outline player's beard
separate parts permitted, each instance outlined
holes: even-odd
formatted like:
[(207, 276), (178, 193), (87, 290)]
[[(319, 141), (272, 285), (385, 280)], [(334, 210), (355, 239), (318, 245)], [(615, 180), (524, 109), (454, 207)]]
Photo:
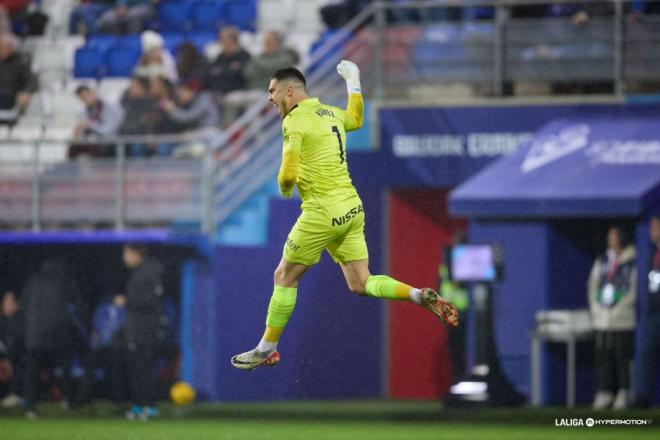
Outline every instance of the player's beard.
[(288, 112), (286, 110), (286, 104), (284, 103), (283, 102), (279, 108), (278, 106), (278, 108), (280, 115), (280, 116), (283, 120)]
[(281, 118), (284, 119), (284, 118), (288, 113), (288, 111), (286, 109), (286, 103), (283, 101), (279, 103), (275, 102), (274, 103), (275, 105)]

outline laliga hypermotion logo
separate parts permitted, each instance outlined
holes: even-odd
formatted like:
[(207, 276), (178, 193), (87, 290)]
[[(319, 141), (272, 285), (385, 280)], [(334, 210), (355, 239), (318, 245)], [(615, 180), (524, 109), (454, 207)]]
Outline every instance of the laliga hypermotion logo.
[(575, 124), (562, 129), (559, 133), (541, 137), (533, 141), (521, 167), (522, 172), (527, 173), (546, 165), (587, 146), (590, 130), (588, 125), (584, 124)]

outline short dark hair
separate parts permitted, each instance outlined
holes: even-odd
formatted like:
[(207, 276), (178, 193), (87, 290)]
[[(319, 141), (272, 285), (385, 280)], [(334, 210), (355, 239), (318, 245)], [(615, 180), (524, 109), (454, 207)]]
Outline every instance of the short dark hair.
[(296, 80), (302, 83), (306, 89), (306, 80), (303, 74), (297, 68), (293, 67), (288, 67), (276, 71), (271, 78), (278, 81), (289, 80)]
[(79, 85), (75, 90), (75, 94), (78, 96), (82, 93), (84, 92), (91, 91), (91, 89), (89, 86), (85, 85)]

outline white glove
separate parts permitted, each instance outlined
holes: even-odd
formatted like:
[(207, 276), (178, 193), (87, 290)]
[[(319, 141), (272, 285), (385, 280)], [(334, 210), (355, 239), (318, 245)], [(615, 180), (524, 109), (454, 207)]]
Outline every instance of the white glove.
[(355, 63), (346, 60), (342, 60), (337, 66), (337, 70), (340, 76), (346, 81), (349, 96), (352, 93), (361, 93), (360, 74), (359, 69)]

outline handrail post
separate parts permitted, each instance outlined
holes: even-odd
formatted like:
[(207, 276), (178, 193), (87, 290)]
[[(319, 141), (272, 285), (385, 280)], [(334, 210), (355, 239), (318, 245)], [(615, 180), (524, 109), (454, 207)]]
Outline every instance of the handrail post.
[(117, 143), (115, 167), (116, 174), (115, 187), (115, 230), (120, 231), (125, 230), (126, 195), (125, 192), (126, 181), (126, 144), (122, 142)]
[(213, 229), (213, 193), (212, 174), (213, 160), (212, 149), (209, 142), (204, 141), (205, 151), (202, 162), (202, 175), (200, 180), (202, 201), (201, 199), (201, 224), (202, 232), (207, 235), (212, 235)]
[(504, 30), (507, 19), (508, 11), (505, 5), (497, 4), (495, 8), (495, 33), (493, 42), (494, 46), (493, 71), (493, 94), (496, 96), (502, 96), (504, 91), (505, 61), (505, 43)]
[(621, 0), (614, 0), (614, 57), (613, 61), (614, 67), (613, 77), (614, 87), (614, 92), (617, 96), (621, 96), (625, 93), (624, 74), (624, 31), (623, 6)]
[(41, 221), (41, 183), (39, 165), (40, 141), (36, 140), (33, 145), (32, 162), (32, 204), (31, 208), (32, 226), (32, 230), (36, 232), (40, 231), (42, 226)]
[(374, 77), (375, 83), (374, 97), (381, 100), (384, 96), (384, 40), (386, 24), (386, 13), (385, 4), (381, 1), (377, 1), (375, 4), (375, 19), (376, 33)]

